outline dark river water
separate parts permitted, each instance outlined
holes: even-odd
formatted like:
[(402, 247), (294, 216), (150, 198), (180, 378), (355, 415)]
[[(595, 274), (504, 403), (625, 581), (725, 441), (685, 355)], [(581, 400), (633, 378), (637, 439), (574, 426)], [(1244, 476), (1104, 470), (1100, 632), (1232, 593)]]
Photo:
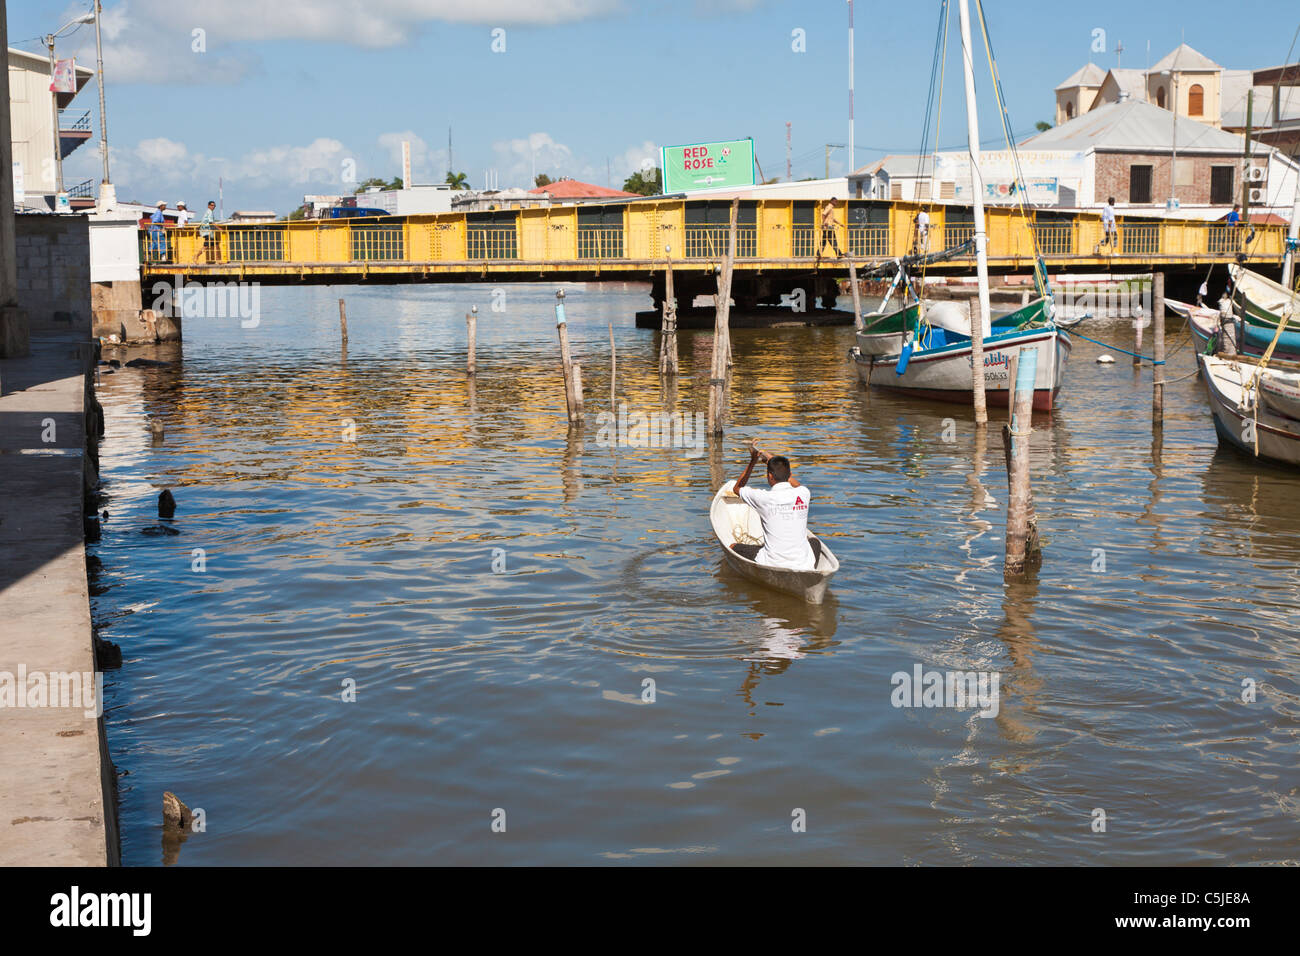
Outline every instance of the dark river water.
[[(1056, 413), (1035, 418), (1031, 465), (1045, 557), (1036, 578), (1003, 583), (1006, 480), (998, 435), (977, 436), (970, 411), (860, 390), (848, 358), (852, 329), (735, 330), (731, 426), (719, 449), (615, 447), (601, 437), (598, 413), (609, 410), (609, 322), (618, 347), (617, 398), (632, 412), (705, 410), (711, 333), (682, 332), (680, 386), (664, 393), (656, 372), (657, 333), (633, 327), (632, 313), (650, 306), (645, 286), (568, 286), (570, 334), (585, 377), (588, 422), (568, 435), (550, 286), (510, 286), (496, 313), (490, 287), (262, 289), (260, 323), (187, 319), (182, 357), (175, 365), (102, 376), (104, 521), (92, 609), (103, 636), (121, 645), (125, 665), (107, 679), (108, 742), (119, 773), (123, 861), (140, 866), (164, 861), (160, 804), (164, 789), (204, 812), (207, 828), (165, 854), (180, 864), (1022, 864), (1278, 863), (1300, 857), (1300, 478), (1220, 451), (1189, 349), (1171, 319), (1166, 428), (1152, 442), (1150, 370), (1095, 363), (1100, 347), (1078, 339)], [(788, 455), (815, 496), (810, 521), (842, 561), (825, 604), (815, 608), (744, 581), (724, 566), (706, 515), (714, 487), (740, 472), (749, 438)], [(916, 669), (997, 674), (1001, 693), (995, 717), (968, 707), (898, 707), (891, 675)], [(464, 312), (478, 304), (478, 383), (466, 387)], [(177, 535), (156, 533), (156, 495), (174, 489)], [(1089, 322), (1087, 335), (1132, 346), (1130, 323)], [(351, 343), (340, 353), (336, 298), (346, 294)], [(152, 443), (147, 419), (162, 421), (166, 440)]]

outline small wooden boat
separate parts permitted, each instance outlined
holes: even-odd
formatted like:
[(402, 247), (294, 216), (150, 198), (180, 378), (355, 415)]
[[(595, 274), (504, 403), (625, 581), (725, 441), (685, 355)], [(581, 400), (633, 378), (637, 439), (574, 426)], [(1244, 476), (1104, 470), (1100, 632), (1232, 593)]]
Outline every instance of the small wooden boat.
[(870, 313), (863, 317), (862, 327), (856, 334), (856, 343), (861, 354), (873, 356), (898, 353), (902, 349), (905, 335), (910, 331), (915, 332), (918, 328), (921, 303), (913, 303), (902, 309), (890, 312), (882, 312)]
[(1263, 382), (1279, 375), (1278, 370), (1264, 369), (1256, 383), (1257, 362), (1247, 357), (1234, 357), (1199, 355), (1198, 359), (1220, 443), (1230, 445), (1255, 457), (1294, 467), (1300, 467), (1300, 422), (1275, 411), (1259, 394), (1264, 391)]
[(729, 480), (717, 491), (710, 508), (710, 518), (714, 533), (721, 546), (727, 563), (741, 575), (779, 591), (803, 597), (809, 603), (821, 605), (832, 576), (839, 568), (839, 562), (826, 544), (810, 532), (809, 537), (822, 543), (815, 570), (798, 571), (762, 565), (735, 552), (731, 546), (736, 543), (763, 543), (763, 532), (759, 514), (734, 493), (734, 480)]
[[(972, 346), (969, 334), (950, 321), (947, 328), (940, 324), (926, 325), (922, 334), (912, 340), (913, 349), (872, 356), (854, 348), (852, 354), (861, 380), (870, 386), (902, 391), (922, 398), (968, 404), (973, 401), (972, 367)], [(1024, 347), (1034, 347), (1038, 352), (1033, 410), (1050, 411), (1055, 405), (1072, 345), (1067, 332), (1045, 320), (1045, 299), (1040, 299), (994, 320), (983, 342), (986, 400), (990, 407), (1006, 406), (1011, 391), (1010, 364), (1012, 356)], [(927, 313), (927, 320), (940, 310), (936, 308)], [(956, 307), (956, 303), (937, 303), (945, 306)]]
[(1260, 397), (1269, 408), (1277, 413), (1294, 420), (1300, 420), (1300, 372), (1273, 370), (1262, 375), (1259, 382)]
[(1289, 315), (1292, 322), (1300, 318), (1300, 295), (1289, 290), (1281, 284), (1233, 263), (1229, 268), (1233, 283), (1231, 295), (1234, 311), (1238, 317), (1244, 319), (1248, 325), (1275, 327), (1283, 315)]
[[(1204, 307), (1166, 299), (1166, 306), (1176, 314), (1188, 318), (1190, 329), (1197, 343), (1199, 353), (1214, 349), (1213, 343), (1220, 329), (1220, 320), (1218, 311)], [(1276, 328), (1248, 325), (1244, 341), (1241, 337), (1241, 319), (1233, 318), (1233, 343), (1243, 355), (1257, 357), (1261, 356), (1272, 341)], [(1273, 353), (1275, 359), (1289, 361), (1300, 361), (1300, 335), (1291, 331), (1289, 324)]]

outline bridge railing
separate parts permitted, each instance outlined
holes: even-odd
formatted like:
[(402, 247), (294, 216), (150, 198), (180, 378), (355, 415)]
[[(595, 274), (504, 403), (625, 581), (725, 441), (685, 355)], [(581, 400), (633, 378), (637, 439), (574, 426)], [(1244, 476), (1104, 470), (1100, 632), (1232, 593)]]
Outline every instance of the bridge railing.
[[(662, 200), (628, 204), (596, 225), (582, 220), (574, 206), (531, 209), (481, 220), (459, 214), (341, 220), (317, 220), (159, 228), (146, 225), (140, 231), (140, 257), (147, 271), (162, 272), (162, 266), (233, 267), (242, 272), (291, 272), (314, 266), (346, 272), (355, 263), (359, 270), (498, 262), (513, 268), (529, 264), (659, 262), (669, 255), (680, 262), (721, 261), (727, 250), (727, 224), (687, 222), (688, 200)], [(1224, 259), (1244, 250), (1254, 258), (1282, 257), (1285, 226), (1281, 224), (1235, 226), (1205, 221), (1120, 217), (1116, 245), (1107, 246), (1098, 214), (1054, 214), (1052, 220), (1026, 220), (1017, 210), (989, 208), (986, 223), (989, 260), (1024, 261), (1039, 252), (1052, 262), (1116, 256), (1140, 261), (1157, 257), (1177, 259)], [(793, 201), (756, 201), (753, 220), (737, 226), (737, 258), (782, 261), (834, 256), (835, 247), (856, 257), (882, 259), (909, 254), (915, 242), (915, 203), (883, 203), (887, 221), (855, 222), (845, 215), (834, 228), (835, 244), (825, 242), (820, 224), (796, 221), (801, 212)], [(968, 210), (933, 207), (927, 247), (930, 251), (957, 246), (974, 236)]]

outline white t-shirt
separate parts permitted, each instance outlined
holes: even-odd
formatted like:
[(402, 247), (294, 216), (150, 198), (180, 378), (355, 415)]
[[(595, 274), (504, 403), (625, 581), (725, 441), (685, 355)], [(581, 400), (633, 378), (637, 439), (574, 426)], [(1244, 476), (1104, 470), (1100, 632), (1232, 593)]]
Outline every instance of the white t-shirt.
[(743, 485), (738, 492), (739, 497), (759, 513), (764, 533), (764, 544), (755, 559), (759, 564), (796, 570), (814, 570), (815, 560), (807, 536), (807, 519), (811, 496), (807, 486), (792, 487), (788, 482), (780, 482), (767, 489)]
[(1103, 208), (1101, 216), (1102, 222), (1104, 226), (1114, 227), (1116, 219), (1115, 208), (1107, 203)]
[(179, 209), (177, 215), (177, 225), (182, 226), (187, 225), (194, 215), (187, 209)]
[(930, 219), (928, 215), (925, 211), (920, 211), (917, 216), (916, 221), (919, 230), (928, 230), (930, 223)]

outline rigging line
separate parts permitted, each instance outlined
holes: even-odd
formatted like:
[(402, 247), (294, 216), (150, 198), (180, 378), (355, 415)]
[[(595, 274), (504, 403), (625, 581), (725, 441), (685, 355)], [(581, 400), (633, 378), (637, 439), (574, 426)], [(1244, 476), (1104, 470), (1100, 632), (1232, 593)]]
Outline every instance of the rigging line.
[(932, 57), (931, 71), (928, 85), (926, 106), (920, 148), (917, 158), (916, 178), (920, 178), (929, 142), (929, 128), (931, 117), (935, 115), (934, 110), (936, 87), (936, 80), (939, 74), (939, 63), (944, 21), (944, 12), (947, 6), (947, 0), (942, 0), (939, 23), (936, 31), (935, 48)]
[[(1029, 231), (1035, 259), (1035, 272), (1039, 271), (1042, 254), (1038, 241), (1037, 233), (1033, 228), (1026, 205), (1025, 177), (1017, 149), (1011, 135), (1010, 121), (996, 60), (992, 49), (990, 36), (981, 0), (976, 0), (976, 8), (979, 15), (982, 35), (988, 59), (1001, 121), (1016, 178), (1017, 189), (1013, 193), (1013, 198)], [(1044, 268), (1043, 280), (1045, 288), (1048, 280)]]
[[(938, 93), (934, 116), (935, 124), (935, 141), (937, 145), (941, 126), (943, 93), (946, 82), (946, 50), (948, 39), (948, 28), (951, 18), (949, 0), (943, 0), (941, 5), (939, 30), (936, 36), (935, 59), (932, 64), (931, 92), (933, 97), (936, 68), (938, 76)], [(937, 171), (936, 156), (930, 156), (931, 168), (929, 198), (926, 208), (927, 222), (934, 207)], [(925, 291), (925, 282), (928, 271), (928, 262), (923, 259), (920, 274), (920, 295), (916, 295), (919, 303)], [(924, 132), (928, 135), (930, 116), (928, 105)], [(914, 220), (911, 232), (919, 241), (919, 231)], [(929, 236), (929, 227), (927, 223), (927, 247)]]

